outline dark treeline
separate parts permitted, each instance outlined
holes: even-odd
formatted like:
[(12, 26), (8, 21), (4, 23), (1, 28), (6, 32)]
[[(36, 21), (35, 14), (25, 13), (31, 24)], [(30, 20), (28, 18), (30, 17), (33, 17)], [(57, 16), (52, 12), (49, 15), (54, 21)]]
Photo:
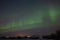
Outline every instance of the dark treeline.
[[(33, 36), (29, 36), (19, 37), (21, 36), (15, 37), (3, 37), (5, 36), (0, 37), (0, 39), (41, 39), (40, 36), (32, 35)], [(42, 36), (43, 39), (51, 39), (56, 40), (60, 40), (60, 30), (57, 30), (56, 33), (51, 33), (50, 35)]]
[(52, 33), (49, 35), (44, 36), (41, 38), (46, 39), (51, 39), (56, 40), (60, 40), (60, 30), (57, 30), (55, 34), (53, 33)]
[(26, 36), (22, 37), (18, 36), (19, 37), (6, 37), (4, 36), (0, 37), (0, 39), (41, 39), (37, 36), (33, 35), (30, 37)]

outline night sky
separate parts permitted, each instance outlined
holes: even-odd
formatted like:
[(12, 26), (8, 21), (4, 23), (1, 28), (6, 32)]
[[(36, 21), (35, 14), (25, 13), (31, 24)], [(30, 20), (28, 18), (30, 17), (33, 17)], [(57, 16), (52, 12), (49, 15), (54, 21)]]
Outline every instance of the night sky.
[(39, 34), (37, 33), (43, 34), (47, 34), (52, 32), (56, 32), (54, 31), (60, 28), (59, 25), (60, 27), (60, 1), (58, 0), (0, 0), (0, 34), (3, 35), (14, 35), (12, 34), (17, 35), (22, 33), (23, 34)]

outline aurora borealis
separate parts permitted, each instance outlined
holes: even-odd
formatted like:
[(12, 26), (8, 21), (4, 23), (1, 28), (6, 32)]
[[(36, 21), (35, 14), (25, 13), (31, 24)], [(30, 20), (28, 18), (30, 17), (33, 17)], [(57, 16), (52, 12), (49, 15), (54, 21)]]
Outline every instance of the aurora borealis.
[[(58, 0), (56, 1), (52, 1), (44, 0), (46, 1), (42, 0), (1, 0), (0, 2), (1, 6), (0, 9), (1, 7), (0, 12), (0, 34), (3, 34), (9, 32), (13, 32), (13, 33), (17, 31), (21, 31), (24, 30), (22, 31), (26, 30), (31, 30), (32, 32), (32, 29), (40, 28), (50, 28), (50, 26), (56, 26), (60, 26), (59, 23), (60, 25), (60, 4)], [(57, 27), (57, 28), (58, 28), (59, 27)], [(38, 30), (39, 29), (37, 29), (37, 30)], [(41, 31), (42, 31), (42, 30), (41, 29)], [(27, 32), (28, 32), (29, 31), (27, 31)]]

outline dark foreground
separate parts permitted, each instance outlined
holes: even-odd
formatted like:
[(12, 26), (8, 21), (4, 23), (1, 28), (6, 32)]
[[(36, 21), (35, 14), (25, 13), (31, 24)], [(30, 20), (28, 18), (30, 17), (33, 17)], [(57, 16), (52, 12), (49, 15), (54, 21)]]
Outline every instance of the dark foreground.
[(52, 33), (49, 35), (44, 36), (44, 34), (42, 37), (34, 35), (30, 36), (26, 36), (22, 37), (18, 36), (20, 37), (3, 37), (5, 36), (1, 37), (0, 36), (0, 40), (60, 40), (60, 30), (57, 30), (55, 34)]

